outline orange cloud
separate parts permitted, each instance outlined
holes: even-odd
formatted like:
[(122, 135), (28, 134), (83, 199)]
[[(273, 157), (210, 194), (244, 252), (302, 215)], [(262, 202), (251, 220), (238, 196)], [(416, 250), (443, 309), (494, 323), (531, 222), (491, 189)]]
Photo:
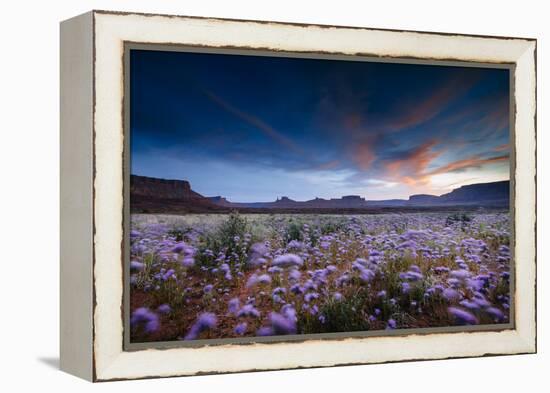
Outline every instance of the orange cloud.
[(495, 147), (494, 149), (493, 147), (493, 151), (497, 152), (506, 151), (509, 149), (509, 144), (507, 143)]
[(434, 139), (426, 142), (415, 149), (411, 153), (405, 157), (386, 163), (385, 167), (390, 178), (412, 186), (418, 184), (424, 184), (430, 180), (425, 174), (426, 169), (431, 162), (442, 154), (444, 150), (435, 151), (433, 148), (440, 142)]
[(509, 155), (504, 155), (500, 156), (486, 158), (479, 158), (479, 156), (475, 156), (465, 159), (452, 162), (434, 170), (426, 174), (427, 177), (431, 176), (461, 170), (469, 168), (479, 167), (487, 164), (505, 161), (509, 159)]
[(367, 140), (361, 143), (357, 144), (354, 148), (352, 152), (352, 158), (361, 170), (368, 170), (376, 158), (373, 146), (374, 142), (373, 138), (368, 138)]
[(316, 167), (316, 169), (320, 170), (324, 170), (333, 169), (339, 166), (340, 165), (340, 161), (336, 160), (334, 160), (324, 163), (321, 164)]
[(364, 122), (363, 115), (358, 113), (348, 113), (343, 116), (343, 117), (342, 123), (347, 129), (354, 130), (361, 127), (362, 123)]

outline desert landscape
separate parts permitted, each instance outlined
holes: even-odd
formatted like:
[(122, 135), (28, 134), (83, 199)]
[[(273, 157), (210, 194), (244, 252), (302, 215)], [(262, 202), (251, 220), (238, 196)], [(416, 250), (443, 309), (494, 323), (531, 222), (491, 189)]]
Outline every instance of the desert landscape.
[[(508, 198), (508, 182), (467, 187), (466, 200), (460, 200), (461, 190), (453, 191), (436, 205), (437, 198), (431, 196), (415, 197), (387, 206), (387, 202), (361, 202), (361, 206), (342, 206), (349, 197), (331, 201), (351, 214), (333, 214), (334, 207), (305, 207), (298, 202), (274, 202), (269, 206), (259, 204), (239, 207), (219, 198), (207, 198), (191, 190), (189, 182), (133, 177), (132, 200), (140, 200), (132, 207), (138, 211), (148, 208), (148, 214), (134, 212), (131, 217), (131, 258), (130, 262), (132, 341), (163, 341), (274, 335), (323, 333), (503, 323), (509, 321), (510, 260)], [(189, 214), (161, 214), (165, 210), (180, 212), (196, 212)], [(156, 193), (149, 193), (152, 183)]]
[(129, 170), (125, 178), (128, 200), (125, 234), (130, 257), (125, 260), (126, 304), (125, 327), (130, 343), (168, 342), (277, 336), (281, 337), (350, 332), (406, 332), (410, 329), (449, 328), (454, 331), (507, 328), (514, 311), (510, 203), (510, 71), (506, 68), (416, 64), (366, 59), (359, 61), (245, 54), (131, 49), (129, 56)]

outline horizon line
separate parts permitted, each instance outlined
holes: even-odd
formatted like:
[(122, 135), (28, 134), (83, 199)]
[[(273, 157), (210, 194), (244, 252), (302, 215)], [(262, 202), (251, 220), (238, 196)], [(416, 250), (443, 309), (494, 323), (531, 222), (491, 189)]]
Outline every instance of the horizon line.
[(404, 198), (371, 199), (359, 194), (349, 194), (338, 197), (323, 198), (316, 196), (310, 199), (302, 200), (293, 199), (287, 195), (278, 195), (273, 199), (266, 201), (239, 201), (231, 200), (221, 194), (208, 196), (192, 188), (192, 185), (190, 181), (186, 179), (176, 179), (161, 178), (152, 176), (140, 175), (134, 173), (130, 173), (130, 176), (134, 176), (167, 181), (180, 181), (189, 183), (191, 190), (201, 195), (206, 198), (215, 198), (217, 197), (226, 199), (229, 203), (272, 203), (280, 198), (287, 198), (295, 202), (307, 202), (318, 199), (329, 201), (332, 200), (339, 200), (350, 196), (359, 197), (365, 201), (380, 202), (380, 201), (397, 200), (408, 201), (412, 196), (419, 195), (426, 195), (439, 197), (453, 191), (465, 186), (480, 184), (488, 184), (504, 182), (510, 182), (510, 179), (500, 180), (488, 182), (465, 182), (459, 186), (454, 188), (449, 188), (450, 191), (444, 192), (438, 195), (436, 194), (425, 194), (427, 193), (411, 194)]

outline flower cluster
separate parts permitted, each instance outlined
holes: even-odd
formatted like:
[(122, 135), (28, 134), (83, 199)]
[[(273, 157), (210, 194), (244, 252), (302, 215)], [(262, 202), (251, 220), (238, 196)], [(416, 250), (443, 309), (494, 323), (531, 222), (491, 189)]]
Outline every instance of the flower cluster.
[(129, 265), (132, 338), (140, 341), (276, 335), (426, 327), (504, 323), (509, 321), (511, 251), (509, 245), (509, 213), (475, 213), (468, 222), (455, 222), (442, 213), (363, 215), (252, 215), (229, 222), (227, 216), (177, 216), (133, 215), (130, 235), (131, 255)]

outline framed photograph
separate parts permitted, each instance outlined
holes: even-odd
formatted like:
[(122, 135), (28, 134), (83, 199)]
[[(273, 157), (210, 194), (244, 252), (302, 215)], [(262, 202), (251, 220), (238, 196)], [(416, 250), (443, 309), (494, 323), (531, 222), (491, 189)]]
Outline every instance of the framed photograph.
[(61, 369), (95, 381), (512, 354), (536, 352), (536, 39), (387, 30), (93, 11), (61, 23)]

